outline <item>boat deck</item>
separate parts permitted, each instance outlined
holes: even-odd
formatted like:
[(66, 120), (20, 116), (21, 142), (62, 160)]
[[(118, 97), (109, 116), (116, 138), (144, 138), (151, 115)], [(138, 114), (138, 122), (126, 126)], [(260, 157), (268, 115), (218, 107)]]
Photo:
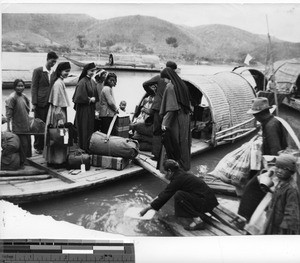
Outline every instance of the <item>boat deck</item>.
[[(151, 159), (152, 155), (148, 152), (140, 152), (136, 159), (139, 165), (163, 181), (167, 183), (168, 183), (168, 181), (165, 177), (163, 173), (159, 172), (161, 171), (155, 168), (157, 168), (157, 162)], [(209, 174), (206, 174), (203, 178), (206, 183), (218, 194), (223, 194), (231, 196), (236, 196), (236, 192), (235, 187), (229, 184), (227, 184)], [(194, 156), (202, 152), (209, 150), (212, 147), (207, 143), (198, 139), (192, 139), (191, 155)]]
[(144, 169), (139, 166), (131, 163), (124, 169), (119, 171), (118, 170), (106, 169), (99, 167), (95, 167), (91, 166), (90, 170), (83, 173), (78, 170), (73, 170), (69, 171), (65, 169), (56, 169), (47, 167), (44, 158), (40, 155), (29, 158), (28, 159), (29, 164), (39, 169), (45, 170), (46, 173), (50, 174), (45, 179), (37, 180), (32, 180), (30, 176), (25, 179), (15, 180), (9, 179), (4, 181), (0, 181), (0, 198), (11, 201), (15, 201), (19, 203), (34, 200), (38, 200), (51, 197), (73, 192), (97, 186), (135, 174), (141, 173)]
[(191, 222), (184, 218), (176, 218), (175, 216), (171, 216), (159, 217), (159, 220), (164, 224), (167, 229), (176, 236), (237, 236), (244, 235), (246, 232), (238, 228), (234, 222), (239, 218), (235, 211), (237, 211), (238, 205), (239, 204), (238, 200), (234, 200), (229, 203), (227, 199), (217, 198), (220, 204), (215, 208), (211, 214), (207, 213), (202, 216), (202, 218), (205, 223), (206, 227), (204, 230), (190, 231), (185, 230), (184, 226), (189, 224)]

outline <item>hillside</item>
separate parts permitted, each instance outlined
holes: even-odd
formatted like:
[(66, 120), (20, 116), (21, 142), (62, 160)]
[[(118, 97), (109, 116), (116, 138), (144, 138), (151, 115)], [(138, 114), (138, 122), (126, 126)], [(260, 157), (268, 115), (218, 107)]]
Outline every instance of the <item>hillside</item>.
[[(268, 42), (267, 37), (255, 34), (233, 27), (222, 25), (205, 25), (194, 27), (181, 26), (153, 17), (135, 15), (103, 20), (99, 20), (83, 14), (2, 14), (2, 51), (24, 51), (37, 52), (52, 49), (62, 53), (68, 52), (95, 53), (101, 48), (101, 53), (118, 52), (131, 52), (149, 54), (156, 54), (163, 58), (173, 58), (186, 60), (191, 62), (205, 60), (219, 62), (242, 62), (248, 53), (258, 62), (265, 63)], [(290, 43), (271, 38), (275, 60), (300, 57), (300, 43)]]

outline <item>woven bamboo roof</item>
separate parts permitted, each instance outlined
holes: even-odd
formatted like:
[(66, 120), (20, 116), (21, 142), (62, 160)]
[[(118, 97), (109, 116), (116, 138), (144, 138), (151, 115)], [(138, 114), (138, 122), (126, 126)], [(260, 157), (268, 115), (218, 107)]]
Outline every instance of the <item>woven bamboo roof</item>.
[(195, 75), (183, 79), (188, 82), (198, 89), (203, 95), (207, 101), (211, 109), (213, 121), (215, 122), (217, 131), (223, 130), (236, 125), (252, 118), (252, 115), (247, 114), (247, 111), (252, 107), (252, 101), (256, 96), (253, 88), (247, 80), (240, 75), (233, 72), (221, 72), (214, 75), (207, 76)]
[(274, 72), (276, 81), (278, 84), (278, 88), (279, 92), (289, 92), (291, 86), (295, 84), (300, 74), (300, 59), (290, 59), (292, 60), (288, 60), (278, 61), (274, 63)]

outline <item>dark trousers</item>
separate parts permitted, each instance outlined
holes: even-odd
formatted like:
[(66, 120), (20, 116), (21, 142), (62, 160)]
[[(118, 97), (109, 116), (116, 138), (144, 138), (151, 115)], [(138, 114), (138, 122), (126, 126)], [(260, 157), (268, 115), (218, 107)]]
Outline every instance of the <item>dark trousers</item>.
[[(34, 111), (34, 117), (37, 118), (41, 119), (42, 121), (46, 123), (47, 116), (48, 112), (49, 106), (42, 107), (36, 106), (35, 110)], [(44, 136), (42, 135), (37, 135), (39, 136), (35, 136), (34, 147), (37, 150), (43, 150), (44, 148)]]
[(249, 221), (251, 217), (255, 210), (266, 194), (266, 193), (261, 190), (257, 176), (259, 175), (255, 175), (247, 184), (244, 191), (243, 195), (242, 195), (238, 211), (238, 214), (244, 217)]
[(94, 127), (94, 131), (101, 131), (102, 124), (102, 120), (100, 119), (95, 119)]
[[(105, 134), (107, 134), (108, 131), (112, 120), (114, 118), (112, 117), (101, 117), (101, 132)], [(112, 130), (111, 135), (115, 135), (117, 134), (116, 131), (115, 124)]]
[(197, 217), (206, 212), (208, 212), (212, 209), (207, 208), (207, 203), (205, 199), (190, 193), (183, 191), (180, 190), (176, 192), (174, 196), (174, 200), (175, 216), (180, 217), (184, 217), (188, 218)]
[(31, 136), (29, 135), (22, 135), (18, 134), (18, 136), (20, 140), (20, 162), (22, 166), (26, 160), (27, 157), (31, 157), (32, 156), (31, 141)]
[(153, 122), (153, 138), (152, 153), (157, 159), (159, 158), (162, 146), (162, 136), (161, 138), (162, 132), (161, 128), (162, 120), (162, 119), (158, 111), (154, 111)]

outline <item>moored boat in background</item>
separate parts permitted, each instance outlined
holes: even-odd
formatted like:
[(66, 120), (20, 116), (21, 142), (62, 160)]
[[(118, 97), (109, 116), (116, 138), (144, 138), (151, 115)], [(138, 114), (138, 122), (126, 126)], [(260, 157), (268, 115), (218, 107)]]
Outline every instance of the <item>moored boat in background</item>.
[(275, 96), (274, 92), (266, 90), (268, 80), (272, 74), (273, 76), (274, 74), (277, 87), (277, 106), (280, 106), (281, 103), (294, 109), (300, 111), (300, 59), (298, 58), (287, 60), (282, 60), (275, 62), (273, 66), (273, 70), (265, 72), (263, 70), (255, 69), (248, 67), (243, 67), (243, 66), (234, 68), (233, 71), (243, 76), (254, 86), (258, 96), (263, 97), (267, 97), (271, 105), (275, 104)]
[(96, 66), (100, 69), (110, 70), (125, 71), (129, 71), (152, 72), (158, 72), (162, 69), (162, 65), (158, 56), (154, 55), (150, 55), (128, 54), (110, 54), (108, 58), (108, 62), (102, 65), (100, 62), (90, 60), (88, 61), (80, 61), (76, 59), (64, 55), (62, 56), (71, 62), (78, 67), (83, 68), (87, 64), (91, 62), (95, 62)]
[[(189, 88), (193, 111), (191, 117), (191, 127), (192, 137), (191, 154), (194, 156), (223, 144), (230, 143), (249, 135), (257, 129), (256, 121), (252, 115), (246, 113), (251, 107), (252, 101), (256, 96), (254, 88), (242, 75), (231, 72), (221, 72), (210, 76), (197, 75), (193, 76), (181, 76)], [(147, 170), (156, 176), (166, 181), (164, 175), (157, 168), (157, 162), (151, 159), (151, 153), (140, 153), (137, 158), (138, 163)], [(235, 187), (218, 181), (206, 176), (206, 180), (209, 186), (224, 194), (235, 194)], [(136, 108), (140, 109), (141, 105)], [(138, 112), (134, 115), (137, 116)]]

